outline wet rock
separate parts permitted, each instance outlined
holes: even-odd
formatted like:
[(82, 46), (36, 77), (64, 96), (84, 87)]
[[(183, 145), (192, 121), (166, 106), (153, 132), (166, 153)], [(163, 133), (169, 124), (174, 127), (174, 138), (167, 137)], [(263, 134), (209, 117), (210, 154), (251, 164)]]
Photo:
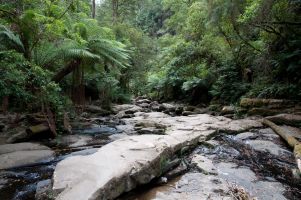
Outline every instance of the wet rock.
[(221, 114), (225, 115), (228, 114), (234, 114), (235, 112), (235, 107), (233, 106), (224, 106), (221, 111)]
[(29, 140), (28, 134), (27, 134), (26, 130), (24, 130), (19, 132), (15, 134), (14, 134), (7, 139), (6, 141), (7, 143), (11, 143), (24, 142)]
[(6, 185), (9, 181), (9, 179), (0, 178), (0, 190), (6, 186)]
[(301, 129), (294, 127), (283, 125), (285, 126), (281, 126), (287, 133), (299, 140), (301, 140)]
[(109, 138), (112, 142), (113, 141), (121, 139), (123, 139), (129, 136), (128, 134), (122, 133), (120, 134), (118, 134), (110, 135)]
[(136, 112), (141, 112), (142, 110), (143, 109), (139, 106), (130, 104), (124, 104), (122, 105), (114, 105), (112, 108), (112, 109), (114, 112), (115, 113), (116, 113), (123, 111), (128, 113), (126, 114), (132, 114)]
[(165, 103), (163, 103), (162, 106), (163, 106), (163, 110), (165, 110), (169, 112), (174, 112), (176, 110), (176, 106), (171, 104)]
[(141, 104), (145, 103), (150, 104), (151, 102), (151, 100), (147, 99), (138, 99), (140, 100), (136, 100), (136, 104)]
[(42, 150), (49, 150), (49, 148), (43, 145), (42, 145), (35, 143), (18, 143), (16, 144), (10, 144), (0, 145), (0, 155), (14, 152), (19, 151), (25, 151)]
[(45, 180), (38, 182), (36, 190), (35, 199), (36, 200), (48, 200), (52, 199), (52, 193), (51, 188), (52, 184), (51, 179), (46, 179), (48, 180)]
[(235, 136), (234, 139), (239, 140), (245, 140), (251, 138), (255, 136), (255, 133), (251, 132), (243, 132), (245, 133), (241, 133)]
[(150, 104), (148, 103), (141, 103), (143, 104), (139, 104), (139, 106), (145, 109), (145, 108), (149, 108), (150, 106)]
[(67, 146), (72, 148), (76, 147), (85, 146), (90, 142), (94, 139), (93, 138), (92, 136), (84, 135), (68, 135), (64, 136), (60, 137), (62, 138), (56, 139), (57, 143), (57, 145), (63, 146)]
[(211, 160), (204, 156), (197, 154), (195, 154), (192, 158), (191, 163), (196, 166), (196, 167), (204, 173), (207, 174), (216, 174), (217, 172), (215, 167), (212, 161), (213, 160)]
[(92, 113), (104, 116), (107, 115), (111, 114), (111, 112), (102, 108), (98, 106), (91, 105), (87, 105), (86, 107), (85, 105), (85, 110), (90, 113)]
[(271, 116), (267, 117), (267, 119), (277, 124), (284, 124), (288, 125), (297, 126), (297, 127), (300, 126), (301, 128), (301, 115), (285, 114), (278, 114), (280, 115)]
[(195, 113), (191, 111), (183, 111), (182, 114), (184, 116), (194, 115)]
[(97, 152), (92, 155), (82, 157), (77, 156), (66, 159), (57, 164), (53, 177), (54, 181), (53, 190), (58, 193), (57, 200), (62, 199), (66, 200), (75, 198), (79, 200), (86, 199), (111, 199), (117, 197), (122, 193), (130, 190), (134, 188), (138, 185), (147, 183), (154, 178), (160, 176), (162, 172), (162, 168), (164, 163), (162, 159), (167, 159), (184, 146), (195, 144), (198, 142), (198, 138), (205, 132), (192, 133), (188, 134), (176, 133), (172, 135), (166, 135), (162, 136), (152, 135), (134, 136), (115, 141), (101, 148)]
[(238, 167), (236, 164), (232, 163), (220, 163), (216, 165), (216, 166), (218, 170), (218, 176), (230, 183), (241, 186), (241, 187), (245, 188), (248, 193), (252, 196), (257, 198), (259, 200), (265, 200), (269, 199), (278, 200), (284, 200), (286, 199), (283, 194), (285, 190), (284, 186), (280, 183), (278, 182), (266, 181), (262, 181), (258, 180), (258, 179), (253, 171), (246, 167)]
[(50, 161), (54, 159), (54, 152), (47, 147), (45, 146), (33, 143), (19, 143), (17, 144), (12, 144), (0, 145), (0, 169), (5, 169), (23, 166), (28, 165), (37, 164), (37, 163)]
[(249, 140), (245, 142), (248, 144), (254, 149), (258, 151), (266, 151), (272, 154), (277, 156), (285, 154), (290, 154), (292, 153), (282, 148), (278, 145), (270, 141), (262, 140)]
[(172, 181), (165, 185), (154, 188), (146, 192), (141, 195), (139, 195), (137, 199), (152, 200), (152, 199), (173, 200), (183, 199), (188, 200), (208, 200), (206, 199), (215, 200), (232, 200), (232, 197), (227, 193), (229, 189), (227, 183), (221, 179), (215, 176), (211, 175), (205, 175), (201, 173), (187, 173), (179, 178)]
[(68, 158), (68, 157), (77, 156), (85, 156), (93, 154), (97, 152), (98, 150), (98, 148), (90, 148), (88, 149), (87, 149), (79, 151), (73, 152), (69, 154), (62, 156), (59, 157), (58, 160), (62, 160)]

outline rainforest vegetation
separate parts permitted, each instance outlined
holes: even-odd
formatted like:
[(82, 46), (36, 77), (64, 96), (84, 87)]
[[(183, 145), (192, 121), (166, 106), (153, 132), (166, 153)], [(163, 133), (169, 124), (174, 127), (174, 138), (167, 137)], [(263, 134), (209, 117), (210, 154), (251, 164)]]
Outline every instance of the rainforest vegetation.
[(234, 104), (242, 97), (277, 98), (296, 100), (301, 100), (301, 1), (293, 0), (105, 0), (101, 1), (89, 0), (0, 0), (0, 99), (2, 103), (2, 111), (42, 112), (51, 113), (58, 122), (63, 118), (65, 112), (70, 112), (92, 101), (97, 101), (101, 107), (107, 107), (113, 102), (119, 103), (128, 102), (134, 96), (145, 95), (155, 100), (164, 101), (182, 101), (195, 105), (202, 103)]

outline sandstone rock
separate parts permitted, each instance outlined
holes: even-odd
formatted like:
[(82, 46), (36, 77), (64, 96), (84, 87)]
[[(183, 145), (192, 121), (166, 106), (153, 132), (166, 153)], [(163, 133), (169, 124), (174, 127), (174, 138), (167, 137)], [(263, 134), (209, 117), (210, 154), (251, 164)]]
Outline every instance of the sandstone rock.
[(245, 140), (255, 136), (255, 133), (251, 132), (243, 132), (245, 133), (241, 133), (235, 136), (234, 139), (239, 140)]
[(112, 108), (113, 112), (116, 113), (120, 112), (121, 111), (125, 111), (123, 112), (127, 111), (127, 114), (133, 114), (133, 113), (142, 111), (142, 108), (139, 106), (134, 105), (130, 104), (125, 104), (121, 105), (114, 105)]
[(282, 148), (278, 145), (270, 141), (262, 140), (250, 140), (246, 142), (248, 144), (253, 148), (258, 151), (266, 151), (272, 154), (277, 156), (285, 154), (290, 155), (288, 154), (292, 154), (292, 153)]
[(192, 158), (191, 163), (195, 165), (196, 165), (196, 167), (204, 173), (207, 174), (216, 174), (217, 172), (215, 167), (212, 161), (213, 160), (211, 160), (204, 156), (197, 154), (195, 154)]
[(250, 195), (250, 196), (254, 197), (259, 200), (265, 200), (269, 199), (278, 200), (286, 200), (286, 199), (283, 193), (285, 192), (285, 188), (282, 184), (278, 182), (268, 181), (262, 181), (258, 180), (258, 179), (253, 171), (246, 167), (238, 167), (236, 164), (232, 163), (220, 163), (216, 165), (219, 177), (227, 181), (229, 185), (230, 184), (233, 184), (238, 185), (244, 188)]
[(290, 125), (294, 126), (301, 127), (301, 115), (287, 114), (278, 114), (280, 115), (271, 116), (267, 117), (267, 119), (277, 124), (283, 124)]
[(300, 141), (301, 139), (301, 129), (294, 127), (283, 125), (284, 126), (280, 126), (287, 131), (286, 132)]
[(87, 105), (86, 107), (85, 105), (85, 110), (90, 113), (94, 113), (99, 115), (103, 115), (103, 116), (111, 114), (111, 112), (102, 108), (98, 106), (91, 105)]
[(138, 99), (140, 100), (136, 100), (136, 104), (141, 104), (145, 103), (149, 104), (152, 102), (148, 99)]
[(65, 135), (58, 139), (57, 145), (64, 146), (73, 147), (71, 148), (77, 147), (84, 146), (86, 145), (93, 140), (92, 136), (86, 135)]
[(0, 145), (0, 169), (5, 169), (35, 164), (37, 163), (50, 161), (54, 159), (54, 152), (47, 147), (42, 145), (31, 143), (19, 143), (17, 144), (12, 144)]
[(57, 165), (53, 176), (54, 182), (53, 188), (57, 194), (57, 200), (79, 199), (77, 200), (92, 199), (111, 199), (120, 195), (121, 193), (129, 191), (139, 185), (147, 183), (156, 177), (160, 176), (175, 152), (181, 150), (184, 146), (197, 144), (199, 140), (203, 141), (211, 137), (219, 130), (229, 132), (242, 132), (252, 128), (262, 127), (261, 122), (251, 119), (237, 120), (233, 120), (223, 117), (216, 117), (206, 114), (202, 114), (190, 116), (185, 116), (171, 117), (165, 114), (157, 112), (141, 113), (135, 113), (135, 117), (128, 119), (124, 119), (127, 126), (133, 127), (138, 123), (151, 124), (153, 128), (158, 124), (166, 127), (165, 135), (149, 135), (133, 136), (118, 140), (104, 146), (92, 155), (84, 156), (75, 156), (62, 161)]
[(172, 181), (165, 185), (153, 188), (146, 192), (138, 196), (136, 199), (172, 200), (209, 200), (207, 199), (214, 200), (232, 200), (233, 198), (228, 193), (229, 188), (227, 182), (215, 176), (211, 175), (205, 175), (201, 173), (188, 173)]
[(14, 134), (7, 139), (6, 141), (7, 143), (11, 143), (24, 142), (29, 140), (29, 137), (26, 131), (27, 130), (24, 130), (19, 132), (15, 134)]
[(234, 114), (235, 112), (235, 107), (233, 106), (224, 106), (221, 111), (221, 114), (225, 115), (228, 114)]
[(195, 113), (191, 111), (183, 111), (182, 114), (184, 116), (194, 115)]
[(177, 107), (171, 104), (165, 103), (162, 104), (162, 105), (164, 109), (170, 112), (174, 112), (176, 108)]
[(122, 193), (130, 190), (134, 188), (138, 185), (147, 183), (155, 177), (160, 176), (164, 167), (164, 159), (167, 159), (184, 146), (194, 144), (198, 142), (198, 138), (204, 133), (200, 132), (196, 133), (186, 134), (177, 133), (179, 134), (160, 136), (152, 135), (134, 136), (115, 141), (99, 149), (95, 154), (83, 157), (79, 156), (72, 157), (62, 161), (57, 165), (53, 177), (54, 181), (53, 190), (58, 193), (57, 199), (65, 199), (63, 200), (74, 199), (80, 200), (87, 199), (112, 199), (118, 196)]

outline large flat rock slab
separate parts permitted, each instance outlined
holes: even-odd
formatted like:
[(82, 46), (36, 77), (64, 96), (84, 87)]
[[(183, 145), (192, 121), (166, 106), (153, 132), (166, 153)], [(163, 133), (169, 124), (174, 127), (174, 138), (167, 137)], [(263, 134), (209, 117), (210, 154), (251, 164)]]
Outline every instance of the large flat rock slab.
[(176, 133), (169, 135), (160, 136), (156, 135), (151, 135), (133, 136), (113, 142), (101, 148), (97, 152), (92, 155), (86, 156), (75, 156), (62, 161), (56, 167), (53, 178), (54, 182), (53, 187), (54, 191), (58, 193), (57, 199), (64, 200), (72, 200), (112, 199), (125, 192), (129, 191), (138, 185), (147, 183), (156, 177), (160, 176), (164, 169), (169, 158), (176, 152), (180, 150), (184, 146), (196, 144), (199, 138), (202, 134), (214, 133), (214, 131), (201, 131), (197, 132), (191, 132), (190, 134)]
[(123, 193), (134, 189), (136, 186), (150, 182), (154, 178), (160, 176), (168, 160), (178, 151), (184, 146), (197, 144), (199, 140), (205, 140), (218, 131), (233, 132), (242, 132), (252, 128), (263, 127), (260, 121), (250, 119), (238, 120), (233, 120), (223, 117), (217, 117), (205, 114), (201, 114), (186, 116), (172, 117), (163, 113), (155, 112), (148, 113), (136, 112), (134, 117), (125, 120), (129, 133), (138, 123), (153, 126), (158, 124), (167, 127), (163, 135), (146, 134), (144, 135), (127, 137), (113, 142), (104, 146), (92, 155), (84, 156), (75, 156), (62, 161), (56, 166), (53, 178), (54, 182), (53, 189), (56, 194), (58, 200), (71, 200), (75, 199), (79, 200), (110, 199), (114, 199)]
[(15, 143), (17, 144), (12, 144), (0, 145), (0, 170), (18, 167), (28, 165), (38, 164), (37, 163), (50, 161), (54, 159), (54, 152), (49, 148), (43, 145), (32, 143)]

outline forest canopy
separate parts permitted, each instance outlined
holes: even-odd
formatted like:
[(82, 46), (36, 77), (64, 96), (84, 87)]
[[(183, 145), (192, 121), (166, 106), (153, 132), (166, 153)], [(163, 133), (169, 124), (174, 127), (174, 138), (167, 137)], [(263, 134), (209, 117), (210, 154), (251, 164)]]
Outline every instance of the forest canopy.
[(241, 97), (280, 98), (295, 100), (301, 100), (301, 2), (293, 0), (186, 0), (107, 0), (101, 1), (87, 0), (0, 0), (0, 95), (3, 110), (35, 111), (47, 108), (60, 115), (62, 111), (75, 105), (83, 105), (89, 101), (96, 100), (103, 106), (108, 106), (112, 102), (128, 102), (132, 96), (144, 95), (160, 101), (183, 101), (193, 104), (216, 102), (223, 104), (236, 103)]

